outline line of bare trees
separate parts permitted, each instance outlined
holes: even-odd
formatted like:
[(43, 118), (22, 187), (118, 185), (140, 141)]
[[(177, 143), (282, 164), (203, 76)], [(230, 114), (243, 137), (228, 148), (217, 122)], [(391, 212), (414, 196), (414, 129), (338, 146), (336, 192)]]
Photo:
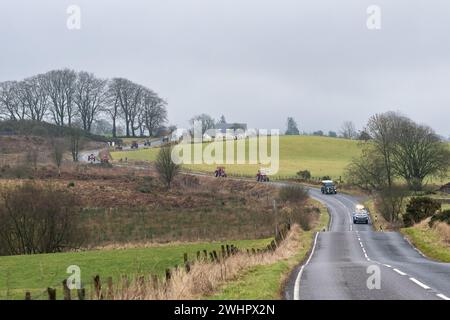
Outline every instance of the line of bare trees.
[(85, 71), (78, 72), (68, 69), (54, 70), (27, 78), (21, 81), (12, 81), (0, 82), (0, 119), (46, 121), (51, 122), (59, 126), (79, 127), (86, 131), (91, 132), (94, 123), (108, 119), (111, 123), (111, 132), (114, 137), (118, 135), (117, 128), (119, 123), (125, 126), (126, 136), (143, 135), (147, 133), (151, 136), (167, 122), (167, 102), (150, 89), (123, 78), (114, 78), (110, 80), (98, 78), (93, 74)]

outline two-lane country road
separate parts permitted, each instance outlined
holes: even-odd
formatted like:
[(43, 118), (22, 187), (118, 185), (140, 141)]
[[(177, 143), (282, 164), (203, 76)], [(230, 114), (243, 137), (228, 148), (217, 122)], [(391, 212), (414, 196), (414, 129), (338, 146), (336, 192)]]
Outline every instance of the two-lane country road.
[[(358, 202), (356, 198), (344, 194), (332, 195), (322, 195), (318, 189), (310, 189), (310, 195), (325, 204), (329, 209), (331, 221), (329, 231), (317, 233), (314, 246), (308, 260), (294, 272), (287, 286), (285, 295), (287, 299), (303, 300), (346, 299), (421, 299), (449, 299), (450, 295), (450, 264), (432, 261), (423, 256), (408, 243), (399, 232), (374, 232), (371, 225), (354, 225), (351, 216), (355, 206)], [(369, 277), (373, 274), (373, 270), (380, 270), (380, 289), (367, 285)]]

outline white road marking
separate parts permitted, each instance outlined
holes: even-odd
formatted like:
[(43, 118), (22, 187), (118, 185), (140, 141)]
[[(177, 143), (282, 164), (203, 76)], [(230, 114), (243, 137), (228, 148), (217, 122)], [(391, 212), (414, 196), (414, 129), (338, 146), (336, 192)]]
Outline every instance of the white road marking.
[(403, 276), (404, 276), (407, 274), (395, 268), (393, 270), (399, 274)]
[(412, 281), (424, 289), (428, 290), (431, 289), (430, 287), (424, 284), (416, 279), (411, 277), (412, 278), (408, 278)]
[(385, 267), (392, 268), (392, 266), (387, 264), (383, 264)]
[(319, 233), (316, 233), (315, 240), (314, 238), (314, 243), (312, 248), (311, 253), (308, 259), (305, 263), (301, 268), (298, 274), (295, 282), (294, 291), (294, 300), (300, 300), (300, 291), (299, 293), (300, 287), (300, 283), (302, 274), (304, 269), (309, 263), (314, 253), (317, 242), (318, 237)]
[(437, 294), (438, 297), (444, 300), (446, 300), (450, 301), (450, 298), (446, 296), (443, 294)]

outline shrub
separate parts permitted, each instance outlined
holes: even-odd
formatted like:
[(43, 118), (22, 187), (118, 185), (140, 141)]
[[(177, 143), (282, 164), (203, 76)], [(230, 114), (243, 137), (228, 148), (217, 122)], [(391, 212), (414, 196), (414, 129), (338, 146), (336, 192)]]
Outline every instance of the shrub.
[(310, 180), (311, 178), (311, 174), (309, 170), (305, 170), (297, 172), (297, 174), (301, 179), (306, 180)]
[(183, 175), (182, 179), (182, 183), (185, 187), (189, 187), (189, 188), (198, 186), (200, 185), (200, 181), (199, 181), (198, 177), (197, 177), (193, 175), (189, 175), (185, 174), (187, 175)]
[(170, 189), (173, 180), (178, 174), (181, 168), (179, 164), (175, 164), (172, 159), (172, 146), (168, 145), (161, 148), (157, 156), (155, 163), (155, 167), (161, 180), (165, 183), (168, 189)]
[(72, 188), (70, 187), (75, 187), (75, 183), (72, 181), (68, 183), (67, 187)]
[(151, 193), (152, 189), (150, 185), (141, 185), (143, 186), (139, 186), (137, 189), (137, 191), (141, 192), (142, 193)]
[(408, 195), (408, 191), (404, 187), (400, 186), (391, 186), (393, 187), (388, 187), (380, 191), (377, 195), (376, 202), (376, 206), (378, 210), (385, 219), (390, 222), (394, 222), (398, 221), (404, 207), (404, 201), (407, 195)]
[(440, 202), (428, 197), (414, 197), (410, 199), (410, 200), (406, 208), (406, 212), (403, 216), (403, 221), (406, 227), (409, 227), (427, 218), (433, 216), (439, 209), (440, 211), (441, 206)]
[(279, 196), (280, 200), (284, 201), (288, 201), (294, 203), (301, 203), (305, 202), (308, 198), (308, 190), (304, 187), (300, 185), (291, 185), (287, 186), (283, 186), (279, 191)]
[(28, 182), (16, 187), (1, 189), (0, 194), (0, 253), (7, 255), (31, 254), (60, 252), (78, 246), (83, 238), (78, 229), (78, 213), (76, 206), (79, 201), (72, 195), (65, 191), (56, 189), (50, 185), (41, 186), (33, 182)]
[(438, 213), (432, 216), (430, 222), (429, 221), (429, 226), (431, 227), (437, 222), (444, 222), (450, 225), (450, 210), (445, 210), (443, 211)]
[(324, 176), (323, 175), (322, 180), (331, 180), (331, 177), (327, 175), (328, 176)]

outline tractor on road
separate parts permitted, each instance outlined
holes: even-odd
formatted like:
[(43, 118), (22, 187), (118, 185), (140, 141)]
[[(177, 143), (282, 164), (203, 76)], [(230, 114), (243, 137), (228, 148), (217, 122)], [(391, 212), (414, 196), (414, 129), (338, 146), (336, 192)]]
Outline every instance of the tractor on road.
[(133, 141), (131, 145), (131, 149), (138, 149), (139, 145), (138, 147), (138, 142), (137, 141)]
[(256, 178), (258, 182), (269, 182), (269, 178), (267, 172), (263, 169), (259, 169), (257, 173)]
[(215, 177), (222, 177), (226, 178), (227, 176), (226, 171), (225, 173), (225, 168), (223, 167), (217, 167), (214, 173)]
[(322, 194), (337, 194), (337, 190), (335, 185), (333, 181), (331, 180), (323, 180), (322, 183), (321, 190)]
[(92, 152), (89, 156), (88, 154), (88, 162), (93, 163), (97, 162), (96, 161), (96, 157)]

